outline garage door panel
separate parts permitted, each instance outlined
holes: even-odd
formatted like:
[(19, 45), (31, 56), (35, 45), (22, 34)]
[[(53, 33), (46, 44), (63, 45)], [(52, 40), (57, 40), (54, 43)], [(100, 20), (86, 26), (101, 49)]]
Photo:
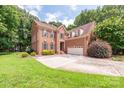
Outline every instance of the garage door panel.
[(72, 54), (79, 55), (83, 55), (83, 48), (68, 48), (67, 51), (68, 54)]

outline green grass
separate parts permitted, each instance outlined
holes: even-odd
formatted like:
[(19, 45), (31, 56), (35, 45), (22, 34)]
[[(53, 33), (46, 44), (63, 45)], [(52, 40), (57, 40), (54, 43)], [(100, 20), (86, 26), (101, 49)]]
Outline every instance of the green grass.
[(124, 55), (116, 55), (112, 57), (112, 60), (117, 61), (124, 61)]
[(22, 87), (22, 88), (26, 87), (30, 88), (47, 87), (68, 87), (66, 88), (72, 87), (70, 88), (74, 87), (76, 88), (83, 87), (124, 87), (124, 77), (105, 76), (101, 75), (87, 74), (71, 72), (59, 70), (51, 69), (38, 62), (34, 59), (29, 57), (27, 58), (22, 58), (17, 54), (19, 53), (9, 53), (11, 54), (4, 55), (0, 55), (0, 87)]

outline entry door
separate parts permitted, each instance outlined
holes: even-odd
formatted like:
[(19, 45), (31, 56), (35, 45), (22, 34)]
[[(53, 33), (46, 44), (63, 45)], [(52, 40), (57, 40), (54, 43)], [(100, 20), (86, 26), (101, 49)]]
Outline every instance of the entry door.
[(67, 48), (67, 53), (70, 54), (79, 55), (83, 55), (83, 48)]
[(60, 42), (60, 50), (63, 51), (64, 51), (64, 42)]

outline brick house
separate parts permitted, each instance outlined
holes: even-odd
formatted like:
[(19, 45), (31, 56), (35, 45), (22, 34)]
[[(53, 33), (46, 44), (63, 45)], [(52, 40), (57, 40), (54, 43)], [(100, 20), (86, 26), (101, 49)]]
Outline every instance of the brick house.
[(92, 22), (79, 27), (75, 28), (70, 31), (66, 31), (65, 27), (62, 25), (59, 27), (58, 28), (52, 25), (45, 23), (34, 20), (32, 24), (32, 48), (37, 54), (41, 55), (43, 54), (41, 54), (42, 50), (48, 50), (46, 49), (55, 50), (55, 52), (59, 54), (61, 52), (59, 51), (64, 51), (66, 53), (73, 54), (86, 55), (87, 53), (87, 48), (90, 41), (90, 38), (92, 30), (95, 28), (95, 22)]

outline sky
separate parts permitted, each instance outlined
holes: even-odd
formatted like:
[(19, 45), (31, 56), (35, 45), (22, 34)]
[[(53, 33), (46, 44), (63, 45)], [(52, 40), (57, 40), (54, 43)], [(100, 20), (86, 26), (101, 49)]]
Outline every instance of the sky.
[(69, 24), (73, 24), (74, 20), (75, 17), (79, 14), (80, 14), (81, 11), (86, 9), (90, 10), (88, 9), (95, 9), (99, 6), (93, 5), (19, 5), (20, 8), (24, 9), (31, 14), (38, 17), (41, 21), (49, 22), (52, 21), (58, 21), (63, 23), (64, 25), (68, 26)]

